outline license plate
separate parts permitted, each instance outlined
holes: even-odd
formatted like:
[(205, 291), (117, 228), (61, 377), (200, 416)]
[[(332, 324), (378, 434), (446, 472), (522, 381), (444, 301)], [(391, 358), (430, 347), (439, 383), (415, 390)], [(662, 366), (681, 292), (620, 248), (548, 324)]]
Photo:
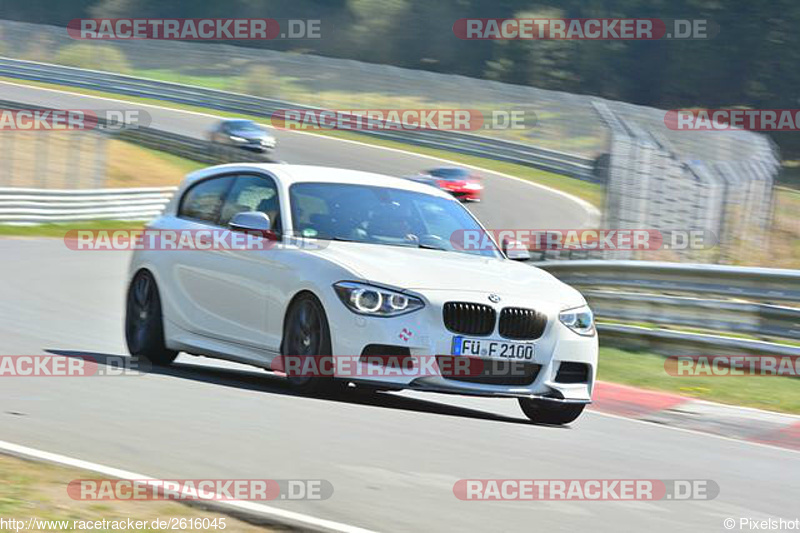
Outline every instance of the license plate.
[(534, 344), (530, 343), (499, 341), (484, 339), (477, 339), (467, 338), (460, 336), (454, 336), (452, 346), (452, 355), (515, 360), (522, 360), (531, 361), (534, 357)]

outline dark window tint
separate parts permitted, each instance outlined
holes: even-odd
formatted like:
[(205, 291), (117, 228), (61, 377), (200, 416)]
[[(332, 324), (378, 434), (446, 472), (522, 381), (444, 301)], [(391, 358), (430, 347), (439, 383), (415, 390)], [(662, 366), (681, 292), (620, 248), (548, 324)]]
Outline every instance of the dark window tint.
[(233, 121), (228, 123), (228, 127), (229, 131), (252, 132), (261, 132), (262, 128), (257, 124), (251, 121)]
[(481, 228), (467, 210), (454, 200), (408, 190), (351, 184), (303, 182), (292, 185), (289, 192), (294, 230), (304, 237), (353, 241), (373, 244), (431, 248), (438, 250), (470, 253), (492, 257), (499, 257), (498, 251), (492, 246), (477, 250), (465, 250), (455, 247), (453, 238), (464, 231), (483, 232)]
[(187, 191), (183, 197), (179, 211), (179, 216), (192, 219), (216, 223), (226, 194), (232, 183), (235, 177), (227, 176), (226, 177), (212, 178), (201, 182), (193, 186)]
[(433, 176), (448, 179), (462, 179), (468, 177), (470, 174), (468, 170), (456, 168), (438, 168), (427, 171)]
[(279, 201), (276, 187), (273, 181), (265, 176), (239, 176), (231, 189), (223, 206), (220, 221), (220, 225), (227, 225), (237, 213), (249, 211), (259, 211), (268, 215), (274, 231), (280, 231), (281, 227)]

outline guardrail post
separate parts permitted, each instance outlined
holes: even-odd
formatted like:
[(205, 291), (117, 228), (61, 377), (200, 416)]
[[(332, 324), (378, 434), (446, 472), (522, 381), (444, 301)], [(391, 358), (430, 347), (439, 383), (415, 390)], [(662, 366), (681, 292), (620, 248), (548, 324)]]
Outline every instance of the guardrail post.
[(35, 147), (36, 152), (34, 156), (35, 161), (34, 166), (34, 170), (36, 174), (35, 183), (42, 188), (48, 188), (50, 170), (49, 159), (49, 146), (52, 139), (50, 132), (46, 130), (41, 130), (35, 133), (36, 138)]
[(108, 177), (107, 158), (107, 152), (109, 148), (109, 139), (107, 134), (103, 133), (94, 133), (95, 144), (93, 153), (94, 157), (92, 168), (93, 170), (93, 188), (102, 188), (106, 186)]
[(2, 175), (2, 182), (4, 186), (13, 186), (14, 180), (14, 136), (14, 132), (6, 131), (7, 132), (0, 131), (0, 144), (2, 144), (3, 161), (4, 160)]

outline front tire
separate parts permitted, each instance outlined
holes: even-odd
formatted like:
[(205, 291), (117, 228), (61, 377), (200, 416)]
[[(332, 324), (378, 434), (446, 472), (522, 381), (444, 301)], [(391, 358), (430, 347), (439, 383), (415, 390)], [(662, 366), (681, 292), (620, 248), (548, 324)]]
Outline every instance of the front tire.
[(146, 358), (155, 365), (166, 366), (172, 363), (177, 356), (178, 352), (168, 349), (165, 345), (161, 304), (158, 289), (155, 280), (150, 272), (143, 270), (137, 273), (131, 283), (128, 291), (126, 309), (125, 330), (127, 347), (131, 355)]
[(536, 423), (555, 425), (564, 425), (572, 422), (578, 418), (585, 408), (585, 404), (574, 404), (555, 402), (544, 400), (528, 398), (519, 398), (518, 401), (522, 410), (529, 419)]
[[(292, 303), (286, 315), (281, 353), (284, 358), (288, 356), (311, 357), (316, 359), (316, 368), (332, 368), (329, 363), (332, 359), (332, 349), (329, 325), (322, 305), (316, 297), (309, 293), (305, 293), (296, 298)], [(292, 376), (287, 373), (287, 380), (293, 389), (311, 394), (325, 394), (335, 392), (343, 384), (331, 376)]]

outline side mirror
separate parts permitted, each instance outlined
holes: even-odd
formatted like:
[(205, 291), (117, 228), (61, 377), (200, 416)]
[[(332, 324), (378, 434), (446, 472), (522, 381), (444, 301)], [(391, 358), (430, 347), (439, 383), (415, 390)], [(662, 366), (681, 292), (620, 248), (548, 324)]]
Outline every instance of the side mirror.
[(271, 232), (271, 222), (268, 215), (262, 212), (256, 211), (246, 211), (235, 214), (229, 224), (229, 227), (234, 231), (239, 231), (248, 233), (261, 234), (264, 236)]
[(523, 244), (518, 241), (511, 239), (504, 239), (501, 246), (502, 249), (509, 259), (517, 261), (527, 261), (531, 259), (529, 251), (525, 248)]

